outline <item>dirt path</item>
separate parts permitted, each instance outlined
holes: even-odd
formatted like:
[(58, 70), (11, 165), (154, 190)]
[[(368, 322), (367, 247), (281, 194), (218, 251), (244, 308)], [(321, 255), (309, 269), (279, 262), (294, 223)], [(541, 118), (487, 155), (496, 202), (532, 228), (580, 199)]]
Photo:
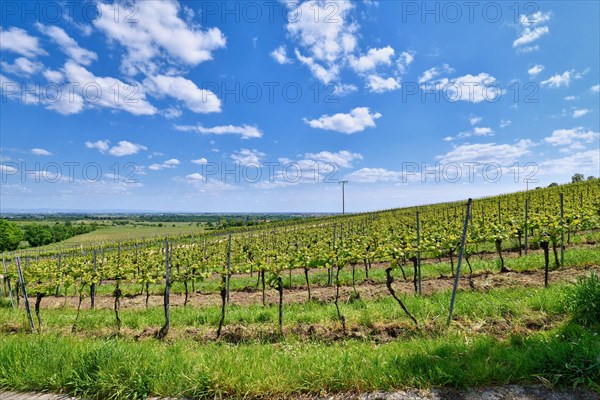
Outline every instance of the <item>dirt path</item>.
[[(543, 287), (544, 272), (540, 270), (534, 271), (499, 273), (481, 273), (474, 276), (473, 282), (476, 289), (484, 291), (495, 288), (533, 287)], [(549, 272), (549, 282), (576, 281), (577, 277), (589, 274), (592, 270), (600, 274), (600, 266), (590, 266), (592, 267), (564, 269)], [(385, 284), (371, 281), (366, 281), (356, 285), (361, 298), (367, 300), (372, 300), (384, 297), (389, 295)], [(230, 296), (231, 304), (243, 306), (262, 304), (262, 292), (253, 289), (246, 291), (232, 291)], [(447, 276), (434, 279), (427, 279), (422, 282), (422, 291), (425, 296), (451, 289), (455, 278)], [(188, 305), (196, 307), (220, 306), (220, 295), (215, 293), (208, 294), (194, 293), (189, 296)], [(311, 289), (313, 301), (328, 303), (334, 300), (334, 287), (313, 286)], [(284, 304), (302, 303), (307, 301), (307, 288), (293, 288), (284, 292)], [(145, 295), (125, 297), (121, 301), (121, 309), (137, 309), (145, 307)], [(394, 284), (395, 290), (400, 293), (407, 295), (415, 293), (412, 281), (404, 281), (397, 279)], [(112, 309), (114, 302), (113, 296), (96, 296), (96, 309)], [(48, 297), (43, 299), (42, 308), (61, 308), (65, 303), (65, 298)], [(172, 307), (183, 306), (184, 302), (184, 294), (172, 294), (170, 300)], [(163, 296), (152, 295), (149, 299), (149, 306), (163, 306)], [(266, 294), (267, 303), (276, 304), (278, 300), (278, 294), (273, 290), (268, 290)], [(460, 277), (459, 290), (469, 290), (469, 285), (467, 277)], [(78, 297), (71, 296), (66, 298), (67, 305), (76, 309), (78, 302)], [(340, 291), (342, 299), (348, 298), (352, 292), (352, 287), (343, 287)], [(90, 298), (85, 298), (81, 308), (88, 309), (90, 304)]]
[[(470, 389), (462, 390), (442, 389), (420, 390), (412, 389), (386, 393), (382, 392), (363, 394), (338, 394), (325, 397), (305, 396), (289, 396), (285, 399), (294, 400), (483, 400), (596, 400), (600, 399), (598, 394), (585, 390), (553, 390), (540, 386), (507, 385), (498, 387)], [(65, 395), (59, 395), (28, 393), (0, 392), (0, 400), (79, 400)], [(160, 400), (155, 397), (148, 400)]]

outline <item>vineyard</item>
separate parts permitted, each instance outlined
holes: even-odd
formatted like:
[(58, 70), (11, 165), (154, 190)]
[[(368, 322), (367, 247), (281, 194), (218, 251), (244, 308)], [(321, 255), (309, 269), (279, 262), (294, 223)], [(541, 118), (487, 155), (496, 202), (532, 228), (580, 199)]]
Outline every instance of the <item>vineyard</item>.
[[(128, 241), (49, 249), (42, 253), (4, 253), (0, 334), (3, 340), (0, 362), (0, 388), (63, 391), (95, 398), (127, 398), (159, 394), (204, 398), (225, 395), (250, 398), (261, 393), (285, 398), (291, 394), (433, 386), (453, 386), (535, 380), (545, 383), (599, 388), (600, 364), (593, 356), (600, 348), (597, 334), (567, 322), (572, 282), (600, 271), (600, 187), (597, 180), (481, 199), (267, 225), (259, 228), (138, 242)], [(90, 376), (65, 376), (51, 371), (53, 363), (75, 363), (74, 371), (86, 362), (102, 365), (119, 376), (120, 389), (101, 387), (103, 367)], [(474, 375), (465, 370), (468, 364), (479, 364), (488, 374)], [(299, 368), (283, 386), (281, 369)], [(168, 386), (166, 375), (155, 368), (152, 359), (172, 375)], [(352, 363), (370, 360), (363, 370)], [(561, 357), (573, 357), (565, 367)], [(44, 354), (43, 367), (35, 354)], [(498, 365), (486, 365), (489, 360), (498, 360)]]

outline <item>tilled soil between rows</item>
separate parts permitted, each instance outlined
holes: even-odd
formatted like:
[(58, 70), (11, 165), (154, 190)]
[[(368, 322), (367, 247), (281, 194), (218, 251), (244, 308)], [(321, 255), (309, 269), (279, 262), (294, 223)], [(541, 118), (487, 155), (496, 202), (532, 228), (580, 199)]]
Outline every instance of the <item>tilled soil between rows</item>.
[[(498, 273), (480, 273), (473, 276), (473, 283), (476, 290), (484, 291), (497, 288), (534, 287), (542, 287), (544, 283), (544, 270), (535, 270), (533, 271)], [(600, 266), (589, 266), (582, 268), (574, 268), (554, 270), (549, 273), (549, 283), (565, 281), (575, 282), (578, 277), (588, 274), (593, 271), (599, 274)], [(356, 284), (356, 288), (362, 300), (374, 300), (390, 295), (385, 284), (367, 280)], [(262, 304), (262, 292), (253, 286), (241, 291), (231, 291), (230, 296), (230, 304), (245, 306)], [(453, 287), (454, 278), (449, 276), (443, 276), (438, 278), (422, 280), (422, 292), (425, 296), (449, 290)], [(187, 306), (198, 307), (218, 306), (221, 302), (220, 295), (216, 293), (190, 293)], [(48, 297), (43, 299), (41, 308), (58, 308), (66, 306), (77, 307), (79, 299), (75, 295), (66, 297)], [(303, 303), (307, 301), (308, 297), (307, 287), (295, 287), (284, 291), (284, 304), (291, 304)], [(335, 287), (312, 286), (311, 291), (313, 301), (327, 303), (333, 302), (335, 294)], [(121, 298), (121, 309), (137, 309), (144, 308), (146, 303), (146, 294)], [(397, 278), (393, 285), (396, 292), (406, 295), (414, 294), (414, 286), (412, 280), (403, 281)], [(112, 309), (114, 305), (114, 297), (107, 295), (95, 297), (95, 308), (100, 309)], [(170, 304), (175, 307), (183, 306), (185, 296), (181, 294), (170, 294)], [(266, 290), (266, 303), (275, 305), (278, 301), (278, 293), (273, 290)], [(150, 307), (163, 305), (163, 295), (151, 295), (148, 302)], [(340, 297), (347, 300), (353, 292), (353, 287), (345, 286), (340, 289)], [(459, 290), (471, 290), (467, 276), (460, 276)], [(90, 309), (90, 298), (85, 298), (81, 308)]]

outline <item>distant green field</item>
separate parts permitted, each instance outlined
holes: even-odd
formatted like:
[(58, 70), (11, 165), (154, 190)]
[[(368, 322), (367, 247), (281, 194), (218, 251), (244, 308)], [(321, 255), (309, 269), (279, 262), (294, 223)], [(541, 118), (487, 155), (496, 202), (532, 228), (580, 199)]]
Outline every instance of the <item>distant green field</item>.
[(163, 223), (163, 227), (153, 226), (130, 226), (111, 226), (101, 227), (97, 230), (86, 234), (75, 236), (62, 242), (34, 248), (31, 250), (42, 251), (63, 246), (68, 246), (76, 244), (84, 244), (104, 242), (114, 242), (132, 240), (139, 240), (160, 237), (176, 236), (188, 234), (201, 234), (206, 229), (203, 227), (199, 227), (194, 224), (190, 227), (190, 223)]

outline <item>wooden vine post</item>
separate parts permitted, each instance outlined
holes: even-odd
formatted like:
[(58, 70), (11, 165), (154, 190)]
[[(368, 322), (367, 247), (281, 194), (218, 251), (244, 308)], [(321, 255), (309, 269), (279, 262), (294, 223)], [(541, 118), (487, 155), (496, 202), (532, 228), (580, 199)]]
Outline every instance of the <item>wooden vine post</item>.
[(165, 323), (158, 333), (157, 338), (161, 340), (165, 338), (169, 332), (170, 324), (170, 297), (171, 275), (171, 269), (170, 256), (173, 249), (169, 250), (169, 243), (166, 239), (165, 248), (165, 280), (164, 303)]
[(416, 215), (416, 224), (417, 246), (417, 260), (418, 282), (418, 294), (421, 295), (422, 293), (422, 287), (421, 283), (422, 281), (421, 266), (421, 262), (420, 239), (420, 224), (419, 213), (417, 210)]
[(227, 262), (227, 275), (226, 296), (226, 300), (228, 304), (230, 301), (230, 294), (231, 272), (231, 249), (232, 237), (231, 232), (228, 237), (228, 241)]
[(560, 215), (561, 237), (561, 245), (560, 264), (562, 268), (564, 265), (564, 252), (565, 250), (564, 241), (564, 198), (563, 193), (560, 193)]
[(21, 261), (18, 255), (15, 260), (16, 260), (16, 264), (20, 283), (25, 306), (28, 319), (30, 325), (30, 329), (31, 333), (35, 333), (35, 328), (30, 308), (29, 303), (28, 296), (26, 291), (26, 287), (21, 267)]
[(447, 327), (449, 327), (451, 322), (452, 318), (458, 285), (459, 281), (461, 265), (465, 247), (466, 237), (467, 233), (468, 223), (470, 216), (472, 203), (472, 199), (468, 198), (467, 207), (464, 225), (462, 235), (461, 242), (461, 246), (457, 266), (450, 306), (449, 313), (447, 321)]
[(528, 242), (529, 228), (528, 224), (529, 212), (529, 197), (527, 197), (525, 201), (525, 247), (524, 252), (526, 256), (528, 253)]
[(8, 274), (8, 269), (7, 267), (5, 258), (3, 258), (3, 266), (5, 274), (5, 277), (6, 281), (12, 308), (14, 309), (15, 307), (15, 303), (13, 297), (11, 283), (10, 277)]
[(91, 309), (95, 309), (95, 301), (96, 289), (95, 278), (97, 270), (97, 253), (95, 248), (93, 251), (93, 278), (92, 282), (90, 286), (90, 296), (91, 306), (90, 304)]

